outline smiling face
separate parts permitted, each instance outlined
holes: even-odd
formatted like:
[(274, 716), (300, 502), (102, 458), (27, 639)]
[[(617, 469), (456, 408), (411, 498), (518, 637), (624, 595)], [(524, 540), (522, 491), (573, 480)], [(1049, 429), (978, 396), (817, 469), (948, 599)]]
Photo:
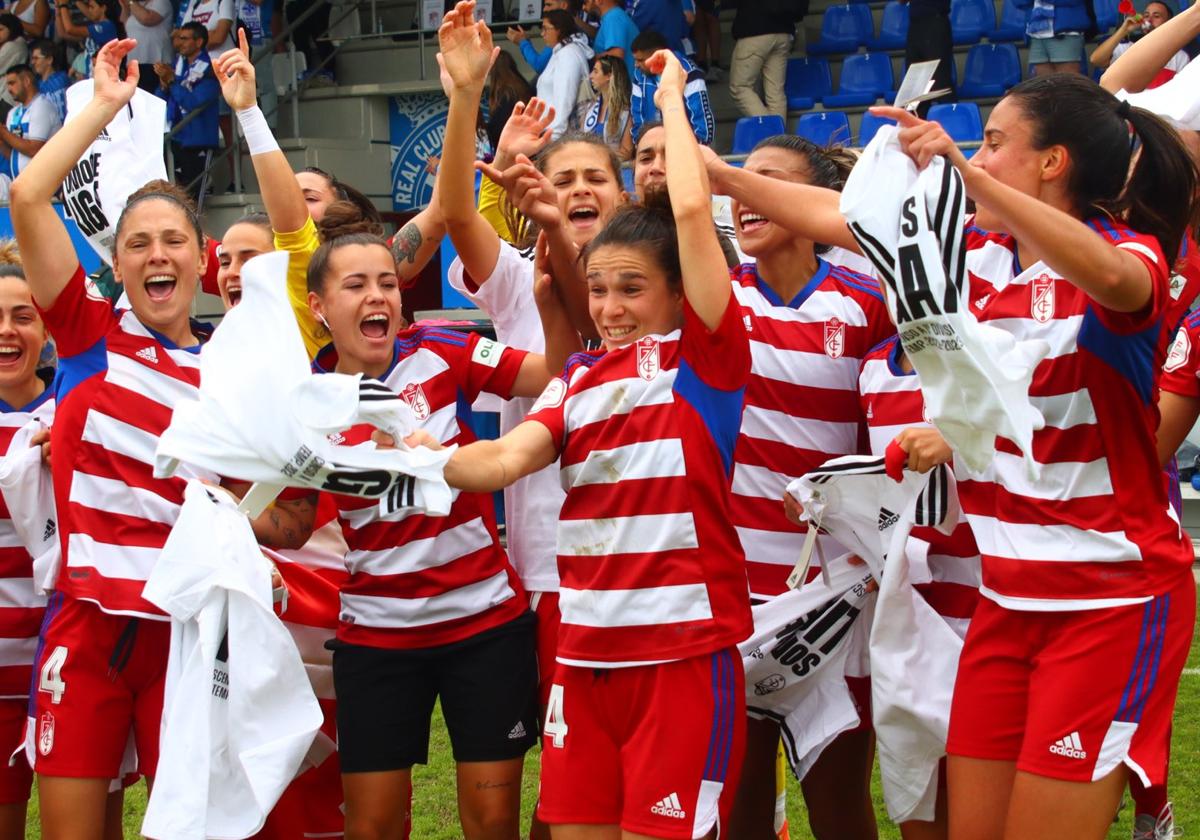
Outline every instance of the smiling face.
[(388, 248), (380, 244), (349, 244), (338, 247), (330, 254), (320, 293), (309, 293), (309, 305), (314, 314), (326, 322), (338, 354), (338, 371), (379, 376), (386, 372), (393, 358), (395, 338), (401, 324), (401, 292), (394, 259)]
[[(744, 252), (751, 256), (758, 257), (787, 246), (796, 236), (745, 207), (735, 200), (731, 202), (731, 209), (738, 242)], [(777, 147), (764, 147), (753, 152), (745, 161), (744, 168), (748, 171), (775, 179), (803, 184), (811, 183), (811, 173), (806, 159), (801, 153)]]
[(141, 200), (126, 210), (120, 223), (120, 233), (113, 259), (114, 274), (123, 285), (135, 314), (142, 323), (170, 337), (189, 333), (188, 318), (197, 283), (207, 264), (207, 251), (203, 248), (185, 211), (174, 200), (150, 198)]
[(218, 290), (227, 311), (240, 302), (242, 294), (241, 271), (246, 262), (254, 257), (274, 250), (273, 236), (269, 230), (258, 224), (245, 222), (232, 225), (226, 233), (218, 249), (219, 268), (217, 275)]
[(566, 143), (554, 151), (544, 162), (543, 171), (555, 188), (559, 208), (567, 222), (567, 232), (572, 241), (581, 248), (591, 242), (616, 209), (625, 201), (626, 197), (619, 180), (612, 171), (609, 154), (606, 149), (595, 144), (583, 142)]
[(0, 277), (0, 392), (20, 392), (33, 384), (40, 356), (47, 339), (46, 329), (33, 303), (29, 287), (25, 281), (17, 277)]
[(1143, 13), (1143, 19), (1148, 28), (1152, 29), (1156, 28), (1170, 19), (1171, 15), (1170, 11), (1164, 4), (1156, 2), (1151, 2), (1147, 4)]
[(324, 215), (326, 208), (338, 198), (329, 180), (318, 173), (303, 171), (295, 174), (296, 180), (302, 192), (311, 217), (315, 223), (319, 223)]
[(665, 128), (658, 126), (645, 131), (639, 140), (635, 154), (634, 177), (635, 191), (640, 196), (644, 196), (646, 188), (665, 187), (666, 182), (665, 163)]
[[(983, 144), (970, 161), (971, 165), (981, 168), (998, 181), (1033, 197), (1041, 198), (1045, 182), (1042, 175), (1049, 154), (1062, 154), (1061, 146), (1043, 150), (1034, 149), (1033, 140), (1036, 127), (1014, 97), (1010, 96), (1003, 99), (994, 107), (986, 125)], [(984, 230), (1006, 232), (1000, 222), (982, 204), (977, 207), (975, 224)]]
[(630, 344), (647, 335), (664, 335), (679, 327), (682, 322), (682, 291), (670, 285), (666, 272), (645, 247), (612, 244), (601, 246), (588, 256), (586, 268), (586, 278), (589, 294), (589, 312), (606, 349), (613, 350)]

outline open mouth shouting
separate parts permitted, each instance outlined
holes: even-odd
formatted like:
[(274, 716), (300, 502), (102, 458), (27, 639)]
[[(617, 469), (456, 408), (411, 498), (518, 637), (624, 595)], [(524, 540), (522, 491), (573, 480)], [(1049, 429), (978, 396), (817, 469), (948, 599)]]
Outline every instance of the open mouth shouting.
[(390, 320), (389, 316), (384, 313), (374, 313), (365, 317), (360, 323), (360, 330), (363, 335), (369, 339), (377, 340), (386, 338), (388, 331)]
[(148, 277), (144, 282), (144, 287), (150, 300), (156, 302), (161, 302), (169, 300), (177, 287), (177, 279), (174, 275), (160, 274), (155, 274)]

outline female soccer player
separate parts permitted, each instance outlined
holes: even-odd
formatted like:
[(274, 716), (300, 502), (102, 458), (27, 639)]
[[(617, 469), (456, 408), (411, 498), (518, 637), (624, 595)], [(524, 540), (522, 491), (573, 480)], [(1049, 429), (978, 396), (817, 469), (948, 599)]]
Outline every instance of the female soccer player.
[[(39, 359), (48, 336), (32, 300), (16, 251), (15, 243), (10, 240), (0, 242), (0, 428), (0, 454), (8, 451), (15, 433), (33, 418), (49, 426), (53, 417), (52, 369), (39, 369)], [(22, 546), (5, 506), (1, 507), (0, 529), (5, 547), (0, 551), (0, 577), (4, 577), (4, 596), (0, 604), (0, 637), (4, 666), (0, 668), (0, 744), (10, 750), (20, 743), (25, 726), (34, 650), (47, 599), (34, 590), (32, 558)], [(20, 757), (13, 764), (0, 766), (0, 837), (23, 837), (29, 796), (33, 771)]]
[[(814, 469), (833, 457), (859, 453), (858, 367), (866, 352), (894, 331), (876, 281), (825, 260), (828, 246), (803, 238), (733, 200), (730, 209), (740, 248), (752, 261), (734, 270), (734, 290), (751, 338), (754, 360), (737, 450), (732, 485), (733, 521), (746, 554), (751, 596), (761, 602), (787, 591), (786, 580), (803, 544), (802, 527), (789, 523), (779, 502), (789, 481)], [(801, 780), (813, 833), (820, 838), (874, 838), (874, 812), (870, 796), (872, 753), (868, 675), (864, 634), (862, 652), (847, 677), (860, 712), (861, 726), (836, 738)], [(771, 783), (781, 727), (774, 719), (752, 712), (747, 729), (747, 751), (733, 824), (736, 837), (771, 837), (776, 795)], [(840, 189), (854, 160), (839, 152), (822, 149), (799, 137), (782, 135), (759, 142), (744, 164), (749, 171), (768, 178)], [(823, 535), (821, 553), (832, 559), (846, 550)]]
[[(195, 396), (199, 380), (198, 340), (187, 315), (206, 256), (198, 221), (188, 200), (170, 184), (154, 181), (132, 194), (117, 224), (113, 267), (131, 301), (131, 310), (113, 310), (107, 302), (89, 296), (66, 229), (52, 208), (51, 199), (77, 159), (135, 92), (138, 66), (131, 60), (124, 81), (118, 67), (135, 43), (122, 40), (107, 43), (96, 56), (94, 98), (66, 128), (55, 135), (18, 179), (12, 195), (14, 224), (34, 299), (57, 346), (60, 367), (56, 420), (52, 430), (54, 482), (64, 563), (42, 633), (40, 660), (35, 663), (37, 765), (43, 833), (68, 839), (101, 837), (109, 780), (116, 777), (130, 732), (135, 736), (141, 774), (154, 776), (169, 632), (165, 616), (141, 597), (141, 589), (177, 516), (189, 470), (168, 479), (154, 479), (151, 465), (156, 443), (178, 400)], [(261, 541), (294, 548), (284, 530), (303, 531), (288, 505), (281, 503), (252, 524)]]
[[(533, 621), (522, 588), (498, 541), (491, 498), (482, 494), (458, 494), (447, 517), (431, 517), (405, 509), (384, 515), (376, 501), (338, 496), (339, 520), (349, 548), (346, 563), (351, 578), (341, 591), (341, 614), (333, 663), (348, 836), (401, 837), (408, 807), (412, 765), (426, 762), (432, 704), (440, 698), (457, 765), (460, 811), (464, 835), (471, 840), (514, 837), (518, 829), (522, 756), (536, 738), (536, 670)], [(402, 330), (400, 286), (392, 253), (376, 230), (346, 203), (330, 206), (321, 223), (323, 243), (309, 265), (310, 306), (334, 339), (315, 360), (315, 370), (365, 375), (380, 380), (404, 398), (427, 433), (445, 445), (474, 438), (460, 413), (484, 391), (505, 399), (539, 393), (552, 375), (545, 357), (515, 350), (475, 335), (421, 327)], [(577, 338), (564, 317), (548, 323), (549, 347), (579, 347)], [(373, 429), (365, 424), (343, 432), (347, 445), (368, 440)], [(570, 350), (558, 352), (558, 368)]]
[[(1047, 423), (1034, 437), (1033, 456), (1042, 466), (1041, 480), (1029, 480), (1010, 442), (998, 438), (995, 467), (959, 483), (960, 497), (982, 554), (983, 595), (962, 655), (947, 746), (952, 837), (1104, 836), (1130, 770), (1151, 785), (1164, 779), (1166, 738), (1195, 612), (1190, 543), (1170, 516), (1155, 447), (1155, 388), (1171, 264), (1163, 254), (1178, 254), (1196, 186), (1196, 170), (1176, 134), (1152, 114), (1126, 105), (1082, 78), (1058, 75), (1026, 81), (1009, 92), (991, 113), (981, 151), (968, 163), (942, 128), (892, 108), (876, 111), (901, 123), (900, 141), (919, 166), (941, 153), (957, 168), (979, 209), (967, 239), (973, 310), (978, 318), (1026, 338), (1044, 338), (1053, 350), (1035, 373), (1031, 394)], [(785, 184), (790, 201), (803, 200), (810, 232), (852, 248), (833, 193)], [(1131, 137), (1141, 146), (1131, 171)], [(736, 175), (738, 195), (750, 182)], [(753, 200), (773, 201), (763, 190)]]
[[(591, 314), (606, 352), (574, 358), (570, 381), (553, 380), (526, 422), (498, 440), (461, 447), (446, 467), (451, 484), (479, 492), (497, 489), (548, 465), (560, 455), (567, 496), (560, 517), (558, 541), (562, 616), (555, 672), (544, 729), (540, 815), (557, 839), (713, 837), (726, 815), (740, 758), (744, 707), (742, 674), (732, 645), (749, 634), (750, 620), (742, 555), (729, 519), (727, 483), (749, 365), (749, 346), (711, 221), (707, 180), (683, 104), (684, 73), (675, 57), (663, 51), (650, 61), (662, 78), (657, 102), (666, 119), (672, 216), (657, 208), (621, 209), (584, 251)], [(491, 52), (490, 33), (470, 20), (469, 12), (459, 23), (448, 22), (453, 50), (443, 40), (443, 63), (457, 84), (469, 85)]]

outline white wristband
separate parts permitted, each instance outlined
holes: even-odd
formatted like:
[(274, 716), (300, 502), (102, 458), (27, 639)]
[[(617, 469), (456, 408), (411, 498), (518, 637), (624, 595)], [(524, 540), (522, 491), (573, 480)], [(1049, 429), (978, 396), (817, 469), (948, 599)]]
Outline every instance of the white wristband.
[(256, 105), (250, 108), (236, 112), (239, 124), (246, 139), (249, 151), (252, 156), (281, 150), (279, 145), (260, 108)]

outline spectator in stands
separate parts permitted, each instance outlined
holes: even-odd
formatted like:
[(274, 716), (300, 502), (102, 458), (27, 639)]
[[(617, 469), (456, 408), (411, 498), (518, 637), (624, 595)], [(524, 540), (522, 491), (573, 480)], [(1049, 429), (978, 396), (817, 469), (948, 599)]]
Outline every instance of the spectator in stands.
[[(899, 0), (909, 5), (910, 21), (906, 42), (905, 61), (907, 66), (920, 61), (939, 60), (933, 79), (933, 90), (948, 89), (953, 92), (952, 70), (954, 61), (952, 32), (950, 20), (950, 0)], [(931, 101), (925, 101), (918, 106), (918, 113), (923, 117), (931, 106)]]
[(317, 83), (333, 83), (332, 63), (326, 64), (321, 70), (316, 69), (333, 56), (334, 46), (325, 38), (329, 28), (331, 4), (330, 0), (292, 0), (284, 6), (286, 20), (290, 24), (300, 20), (301, 16), (315, 6), (317, 10), (297, 26), (294, 32), (294, 40), (297, 46), (305, 55), (308, 68), (305, 76)]
[[(537, 50), (529, 40), (529, 35), (520, 24), (507, 28), (506, 36), (509, 41), (518, 45), (522, 56), (531, 67), (536, 74), (541, 74), (549, 63), (553, 49), (548, 43), (542, 51)], [(590, 40), (596, 36), (596, 28), (588, 23), (583, 0), (546, 0), (543, 7), (543, 13), (560, 10), (570, 12), (576, 19), (577, 28)]]
[(1028, 62), (1032, 66), (1034, 75), (1043, 75), (1051, 73), (1078, 73), (1083, 55), (1084, 34), (1093, 24), (1088, 12), (1087, 0), (1013, 0), (1019, 7), (1028, 9), (1026, 32), (1030, 44)]
[[(659, 33), (666, 41), (667, 47), (678, 55), (682, 53), (686, 23), (684, 18), (681, 0), (632, 0), (629, 11), (640, 32), (651, 31)], [(764, 0), (755, 0), (756, 3)]]
[(96, 54), (102, 46), (112, 40), (125, 37), (125, 30), (121, 20), (121, 8), (119, 0), (76, 0), (75, 5), (86, 21), (85, 26), (78, 26), (73, 22), (68, 3), (60, 3), (58, 7), (58, 34), (68, 38), (83, 41), (81, 76), (86, 78), (91, 76), (92, 63)]
[(40, 39), (33, 43), (29, 60), (39, 79), (38, 85), (40, 94), (45, 97), (54, 105), (61, 121), (65, 121), (66, 113), (65, 91), (71, 82), (65, 70), (65, 63), (62, 47), (47, 39)]
[[(129, 53), (130, 58), (137, 60), (140, 66), (148, 68), (157, 63), (170, 63), (174, 57), (171, 38), (171, 32), (175, 11), (171, 0), (121, 0), (128, 37), (136, 39), (138, 45)], [(139, 76), (138, 86), (153, 94), (159, 81), (153, 73), (146, 72)]]
[[(28, 62), (28, 47), (23, 35), (23, 29), (21, 21), (14, 15), (10, 13), (2, 13), (0, 17), (0, 72), (5, 72), (10, 67)], [(12, 103), (6, 94), (3, 99)]]
[[(194, 21), (202, 25), (207, 29), (207, 42), (208, 46), (205, 50), (210, 62), (235, 46), (235, 35), (233, 28), (236, 15), (235, 0), (185, 0), (185, 10), (180, 21), (180, 27)], [(300, 32), (296, 31), (297, 45), (301, 47)]]
[(706, 81), (719, 81), (721, 77), (721, 33), (719, 20), (717, 13), (716, 0), (694, 0), (695, 8), (694, 17), (691, 22), (692, 36), (696, 44), (697, 56), (696, 62), (706, 73)]
[(518, 70), (515, 60), (509, 53), (501, 51), (488, 74), (487, 83), (487, 100), (488, 114), (486, 130), (490, 147), (494, 152), (498, 147), (500, 134), (512, 113), (514, 106), (519, 102), (526, 102), (535, 95), (534, 88)]
[(192, 183), (204, 172), (219, 139), (217, 100), (221, 93), (210, 59), (206, 51), (208, 31), (198, 20), (183, 25), (176, 34), (179, 56), (173, 66), (161, 63), (153, 67), (160, 81), (159, 95), (168, 101), (168, 120), (175, 126), (191, 113), (198, 112), (172, 140), (175, 181), (200, 201), (200, 186)]
[(594, 44), (596, 55), (617, 57), (624, 59), (628, 78), (632, 79), (635, 67), (632, 44), (639, 31), (637, 26), (624, 8), (620, 0), (587, 0), (587, 10), (599, 16), (600, 22)]
[(554, 108), (555, 116), (551, 124), (552, 138), (556, 139), (566, 131), (575, 108), (580, 86), (588, 76), (590, 60), (593, 54), (585, 35), (578, 29), (575, 18), (568, 11), (557, 10), (544, 13), (542, 21), (542, 34), (545, 41), (553, 50), (550, 61), (538, 79), (536, 90), (537, 96)]
[(22, 21), (25, 38), (41, 38), (46, 36), (47, 27), (51, 19), (50, 3), (46, 0), (18, 0), (7, 7), (9, 11)]
[[(653, 98), (658, 85), (658, 77), (646, 70), (645, 61), (658, 50), (668, 48), (666, 37), (653, 30), (644, 30), (635, 39), (632, 46), (635, 58), (635, 73), (632, 81), (631, 110), (633, 135), (640, 137), (642, 124), (662, 119)], [(685, 106), (691, 124), (699, 142), (704, 145), (712, 144), (715, 134), (715, 121), (709, 98), (703, 71), (677, 51), (676, 55), (687, 74), (687, 84), (685, 88)]]
[(582, 131), (598, 135), (617, 152), (622, 161), (628, 160), (633, 154), (633, 146), (630, 113), (631, 81), (625, 70), (624, 60), (610, 55), (599, 55), (594, 58), (589, 78), (593, 89), (597, 95), (586, 112), (581, 122)]
[[(730, 64), (729, 92), (745, 116), (761, 116), (773, 114), (786, 118), (787, 104), (785, 85), (787, 62), (795, 40), (796, 24), (807, 11), (807, 0), (742, 0), (737, 6), (732, 32), (735, 42)], [(762, 81), (763, 97), (756, 90), (759, 77)]]
[(37, 73), (28, 64), (20, 64), (9, 68), (6, 74), (6, 88), (17, 104), (8, 113), (5, 126), (0, 129), (0, 152), (9, 158), (11, 177), (15, 179), (46, 142), (61, 127), (62, 122), (55, 107), (46, 97), (39, 94)]
[[(1179, 52), (1189, 47), (1200, 35), (1200, 6), (1193, 4), (1177, 15), (1153, 29), (1123, 52), (1119, 61), (1114, 59), (1100, 79), (1101, 86), (1113, 93), (1122, 90), (1130, 92), (1140, 92), (1156, 82)], [(1188, 133), (1195, 136), (1196, 132), (1186, 132), (1181, 134), (1192, 149)]]
[[(1166, 3), (1159, 0), (1149, 0), (1142, 14), (1126, 17), (1111, 35), (1092, 52), (1089, 61), (1092, 66), (1098, 68), (1107, 68), (1130, 48), (1132, 43), (1170, 19), (1173, 15), (1173, 11)], [(1155, 78), (1147, 87), (1151, 88), (1156, 87), (1166, 82), (1187, 65), (1190, 56), (1182, 50), (1178, 50), (1170, 59)]]

